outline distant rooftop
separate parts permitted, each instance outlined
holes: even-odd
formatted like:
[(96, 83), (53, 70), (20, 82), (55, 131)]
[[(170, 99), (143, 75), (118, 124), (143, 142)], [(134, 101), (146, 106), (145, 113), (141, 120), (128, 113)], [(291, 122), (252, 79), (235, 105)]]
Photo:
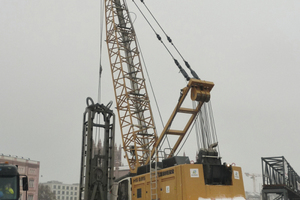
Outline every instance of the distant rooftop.
[(79, 183), (70, 183), (72, 184), (68, 183), (64, 183), (56, 180), (50, 180), (52, 181), (48, 181), (45, 183), (40, 183), (43, 184), (53, 184), (68, 185), (79, 185)]
[(57, 181), (53, 180), (51, 181), (47, 181), (47, 183), (51, 183), (62, 184), (62, 182)]
[(10, 155), (0, 154), (0, 158), (2, 158), (6, 160), (11, 160), (21, 162), (25, 162), (33, 164), (39, 164), (39, 161), (30, 160), (30, 158), (20, 157), (21, 156)]

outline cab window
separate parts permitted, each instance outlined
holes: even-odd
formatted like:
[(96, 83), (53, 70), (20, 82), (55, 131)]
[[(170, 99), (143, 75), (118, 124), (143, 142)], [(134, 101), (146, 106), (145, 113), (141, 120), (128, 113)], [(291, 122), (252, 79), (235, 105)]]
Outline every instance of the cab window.
[(128, 180), (125, 180), (119, 183), (118, 192), (118, 196), (117, 200), (128, 200)]
[(0, 182), (0, 199), (16, 199), (17, 197), (17, 177), (15, 176), (11, 176), (13, 177), (1, 177)]

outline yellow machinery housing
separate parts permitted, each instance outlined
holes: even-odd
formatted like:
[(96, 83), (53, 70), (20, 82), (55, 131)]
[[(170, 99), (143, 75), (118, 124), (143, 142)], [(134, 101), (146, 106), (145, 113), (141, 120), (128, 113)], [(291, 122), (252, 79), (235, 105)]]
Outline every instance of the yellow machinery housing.
[[(245, 199), (245, 196), (243, 182), (241, 167), (229, 166), (232, 170), (231, 183), (227, 185), (209, 185), (205, 183), (205, 179), (203, 171), (203, 164), (183, 164), (163, 169), (158, 171), (157, 190), (158, 199), (175, 200), (186, 200), (231, 199)], [(150, 173), (148, 173), (121, 180), (119, 183), (119, 194), (115, 194), (118, 200), (128, 199), (137, 200), (141, 199), (146, 200), (151, 200), (150, 182)]]

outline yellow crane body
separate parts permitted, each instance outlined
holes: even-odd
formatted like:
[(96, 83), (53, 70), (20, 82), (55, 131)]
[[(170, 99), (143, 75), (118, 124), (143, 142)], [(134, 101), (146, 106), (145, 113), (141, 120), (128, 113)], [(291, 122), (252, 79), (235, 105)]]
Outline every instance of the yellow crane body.
[[(158, 198), (162, 200), (166, 200), (170, 199), (175, 200), (218, 199), (231, 199), (239, 197), (245, 198), (242, 175), (241, 168), (239, 167), (232, 167), (233, 172), (232, 175), (232, 185), (206, 185), (204, 179), (203, 169), (202, 164), (184, 164), (168, 168), (158, 171), (158, 177), (157, 181), (158, 191)], [(132, 177), (132, 200), (140, 200), (138, 199), (150, 200), (150, 174), (148, 173), (143, 175)], [(141, 196), (137, 196), (140, 189), (141, 191)]]
[[(231, 183), (227, 185), (210, 185), (205, 183), (205, 179), (203, 171), (203, 164), (183, 164), (159, 170), (157, 174), (157, 193), (158, 199), (163, 200), (219, 200), (223, 199), (245, 200), (245, 195), (241, 168), (236, 166), (231, 166), (232, 172)], [(119, 193), (117, 199), (140, 200), (151, 200), (150, 173), (135, 176), (130, 178), (130, 184), (127, 186), (129, 193)], [(121, 183), (119, 183), (120, 188)]]

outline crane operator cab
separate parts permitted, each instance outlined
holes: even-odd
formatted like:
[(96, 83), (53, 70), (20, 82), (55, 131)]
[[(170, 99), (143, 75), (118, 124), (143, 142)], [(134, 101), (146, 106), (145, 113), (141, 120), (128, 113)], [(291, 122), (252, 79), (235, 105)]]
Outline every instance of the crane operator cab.
[[(20, 195), (20, 175), (19, 175), (17, 166), (13, 165), (10, 165), (6, 163), (4, 164), (0, 164), (0, 200), (15, 200), (19, 199)], [(23, 180), (23, 190), (28, 190), (27, 177), (24, 177)]]

